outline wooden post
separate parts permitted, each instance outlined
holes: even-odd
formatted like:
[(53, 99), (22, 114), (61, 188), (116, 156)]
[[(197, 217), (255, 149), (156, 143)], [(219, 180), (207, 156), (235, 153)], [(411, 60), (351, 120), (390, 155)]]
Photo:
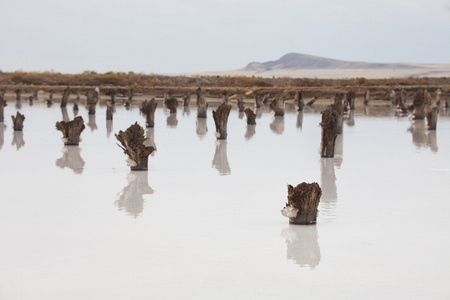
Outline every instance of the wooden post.
[(412, 114), (414, 119), (423, 119), (425, 118), (429, 108), (429, 106), (431, 102), (430, 96), (427, 90), (423, 90), (421, 89), (414, 94), (413, 105), (413, 110)]
[(247, 119), (247, 124), (250, 125), (256, 125), (256, 116), (252, 109), (248, 108), (245, 108), (244, 112), (245, 112)]
[(49, 98), (47, 100), (47, 105), (49, 106), (53, 104), (53, 90), (50, 90), (49, 93)]
[(106, 120), (113, 120), (113, 117), (111, 105), (112, 104), (108, 103), (106, 105)]
[(277, 98), (271, 101), (270, 108), (274, 111), (274, 115), (276, 116), (280, 116), (280, 117), (284, 116), (285, 111), (284, 110), (284, 100), (281, 98)]
[(148, 157), (152, 152), (156, 150), (153, 146), (146, 146), (144, 143), (146, 139), (144, 135), (144, 130), (137, 122), (132, 125), (125, 131), (119, 131), (119, 133), (115, 135), (117, 139), (122, 145), (118, 145), (124, 152), (128, 157), (128, 166), (130, 166), (131, 170), (148, 170)]
[(263, 104), (263, 97), (260, 96), (262, 95), (257, 95), (256, 93), (255, 98), (255, 104), (256, 108), (261, 108)]
[(244, 107), (245, 103), (243, 99), (243, 97), (244, 96), (240, 95), (238, 97), (237, 107), (238, 105), (238, 111), (240, 112), (244, 112), (245, 106)]
[(16, 101), (20, 101), (21, 99), (21, 90), (20, 89), (16, 89), (15, 91), (16, 97)]
[(348, 91), (346, 95), (346, 99), (349, 104), (350, 110), (354, 110), (355, 108), (355, 103), (356, 93), (353, 91)]
[(433, 107), (428, 113), (426, 117), (427, 121), (427, 128), (430, 130), (436, 130), (438, 116), (439, 112), (439, 108), (437, 107)]
[(68, 87), (67, 86), (65, 90), (64, 90), (62, 98), (60, 107), (64, 108), (65, 107), (67, 106), (67, 102), (69, 98), (70, 94), (70, 88)]
[(146, 120), (146, 127), (153, 128), (154, 126), (154, 116), (157, 105), (155, 98), (152, 98), (150, 101), (146, 100), (141, 104), (140, 109), (141, 112), (144, 116)]
[(294, 100), (298, 107), (298, 111), (303, 111), (305, 105), (303, 97), (303, 94), (302, 89), (300, 92), (296, 91)]
[(14, 131), (22, 131), (23, 129), (23, 123), (25, 119), (25, 116), (21, 114), (17, 110), (16, 116), (11, 116), (13, 124)]
[(217, 109), (218, 110), (212, 112), (215, 123), (216, 128), (216, 132), (215, 135), (217, 139), (226, 139), (227, 137), (227, 123), (229, 114), (231, 110), (231, 105), (230, 105), (226, 103), (222, 103)]
[(309, 184), (304, 182), (294, 187), (288, 184), (288, 201), (285, 206), (281, 211), (282, 215), (289, 218), (289, 223), (294, 224), (300, 224), (304, 225), (315, 224), (317, 220), (318, 212), (318, 207), (322, 193), (320, 186), (315, 182)]
[(1, 93), (0, 96), (0, 122), (4, 122), (4, 107), (7, 106), (7, 102), (4, 99), (4, 97)]
[(368, 89), (365, 93), (364, 100), (364, 105), (368, 105), (369, 101), (370, 92)]
[(344, 94), (342, 93), (336, 93), (335, 95), (334, 104), (333, 104), (335, 109), (338, 114), (338, 121), (336, 130), (336, 134), (342, 134), (343, 132), (343, 125), (344, 107), (342, 101), (344, 97)]
[(83, 117), (79, 116), (74, 118), (74, 120), (67, 122), (66, 121), (56, 122), (56, 129), (61, 131), (63, 135), (62, 139), (64, 143), (64, 145), (68, 146), (69, 145), (78, 145), (81, 140), (80, 136), (82, 132), (85, 128)]
[(326, 110), (322, 112), (322, 120), (320, 124), (322, 128), (321, 156), (322, 157), (334, 157), (334, 152), (335, 142), (337, 135), (336, 131), (337, 131), (338, 120), (339, 118), (339, 114), (333, 105), (330, 105)]
[(88, 114), (91, 115), (95, 115), (96, 113), (96, 106), (99, 98), (98, 97), (98, 92), (96, 91), (88, 90), (86, 94), (87, 97), (86, 102), (87, 100), (88, 110)]
[(202, 95), (200, 86), (197, 90), (197, 117), (200, 118), (207, 118), (207, 112), (208, 104), (206, 100)]

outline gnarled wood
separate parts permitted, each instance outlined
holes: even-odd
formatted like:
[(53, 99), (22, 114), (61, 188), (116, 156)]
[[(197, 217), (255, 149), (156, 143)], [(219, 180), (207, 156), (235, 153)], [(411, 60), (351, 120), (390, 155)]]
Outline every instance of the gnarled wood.
[(70, 94), (70, 89), (71, 88), (67, 87), (66, 88), (63, 92), (61, 103), (60, 107), (64, 107), (63, 108), (67, 106), (67, 102), (69, 98)]
[(322, 120), (320, 124), (322, 128), (321, 154), (321, 157), (334, 157), (335, 142), (337, 135), (337, 129), (339, 117), (339, 114), (334, 106), (335, 105), (330, 105), (326, 110), (322, 112)]
[(141, 113), (143, 114), (146, 119), (146, 127), (154, 128), (154, 116), (157, 105), (155, 98), (152, 98), (150, 101), (146, 100), (141, 104), (140, 109)]
[(427, 128), (430, 130), (436, 130), (438, 116), (439, 112), (439, 108), (437, 107), (433, 107), (428, 113), (426, 117), (427, 121)]
[(315, 224), (317, 220), (318, 212), (318, 207), (322, 193), (320, 186), (315, 182), (309, 184), (304, 182), (294, 187), (288, 184), (288, 201), (285, 206), (281, 211), (282, 215), (289, 218), (289, 222), (293, 224), (301, 224), (306, 225), (311, 224)]
[(137, 122), (132, 125), (125, 131), (119, 131), (119, 133), (115, 135), (117, 139), (122, 145), (118, 145), (124, 152), (128, 157), (128, 164), (132, 170), (148, 170), (148, 157), (152, 152), (156, 150), (153, 146), (146, 146), (144, 143), (146, 139), (144, 130)]
[(212, 112), (215, 123), (216, 128), (216, 132), (215, 135), (217, 139), (226, 139), (227, 137), (227, 123), (229, 114), (231, 110), (231, 105), (226, 103), (222, 103), (217, 109), (218, 110)]
[(245, 112), (247, 119), (247, 124), (250, 125), (256, 125), (256, 115), (253, 111), (253, 110), (249, 108), (245, 108), (244, 112)]
[(23, 123), (25, 119), (25, 116), (21, 114), (17, 110), (16, 116), (11, 116), (13, 124), (14, 131), (22, 131), (23, 129)]
[(63, 136), (62, 140), (63, 140), (65, 146), (72, 145), (78, 145), (81, 140), (80, 136), (85, 127), (83, 118), (80, 116), (74, 118), (74, 120), (67, 122), (66, 121), (56, 122), (56, 129), (60, 130), (62, 132)]

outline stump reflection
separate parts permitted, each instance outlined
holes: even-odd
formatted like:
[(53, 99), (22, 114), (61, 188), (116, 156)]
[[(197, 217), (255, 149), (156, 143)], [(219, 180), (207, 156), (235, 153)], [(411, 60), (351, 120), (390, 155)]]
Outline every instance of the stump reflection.
[(82, 150), (83, 149), (78, 146), (64, 146), (61, 151), (64, 155), (62, 157), (56, 160), (55, 165), (58, 167), (63, 169), (66, 168), (73, 170), (73, 172), (77, 174), (82, 174), (85, 163), (80, 154)]
[(25, 144), (24, 137), (23, 137), (24, 135), (22, 131), (14, 131), (13, 134), (13, 139), (11, 145), (16, 146), (16, 150), (20, 150)]
[(219, 171), (220, 175), (230, 175), (231, 173), (231, 169), (229, 165), (227, 154), (227, 140), (216, 140), (215, 145), (216, 146), (215, 153), (212, 164), (213, 168), (214, 167)]
[(318, 242), (318, 231), (316, 225), (306, 226), (301, 226), (289, 225), (289, 227), (282, 229), (281, 236), (286, 239), (287, 251), (287, 259), (292, 261), (302, 267), (308, 266), (312, 269), (319, 265), (321, 258), (320, 248)]
[(409, 129), (408, 130), (412, 135), (413, 143), (418, 149), (425, 148), (430, 148), (430, 150), (434, 152), (438, 152), (438, 147), (437, 143), (436, 130), (428, 130), (425, 120), (419, 119), (420, 120), (416, 120), (412, 121)]
[(203, 139), (205, 136), (208, 130), (207, 125), (207, 119), (205, 118), (197, 118), (196, 123), (196, 132), (200, 139)]

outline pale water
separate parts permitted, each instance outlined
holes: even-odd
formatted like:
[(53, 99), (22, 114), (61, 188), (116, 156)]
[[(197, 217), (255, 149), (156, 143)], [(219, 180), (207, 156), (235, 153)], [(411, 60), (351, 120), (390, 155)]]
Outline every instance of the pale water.
[[(117, 145), (114, 134), (136, 122), (145, 124), (137, 106), (129, 110), (117, 105), (112, 123), (105, 120), (105, 106), (97, 107), (97, 116), (89, 118), (82, 104), (79, 113), (87, 124), (79, 147), (64, 147), (54, 122), (74, 117), (71, 103), (65, 112), (56, 104), (48, 108), (42, 103), (29, 104), (24, 102), (19, 110), (26, 116), (23, 133), (13, 132), (10, 116), (18, 110), (11, 101), (5, 109), (5, 122), (0, 125), (0, 299), (313, 299), (450, 299), (450, 118), (447, 111), (441, 112), (436, 132), (427, 131), (423, 120), (413, 123), (406, 117), (397, 117), (389, 105), (360, 107), (345, 121), (344, 134), (338, 137), (335, 158), (322, 159), (318, 153), (320, 142), (320, 111), (325, 107), (305, 108), (304, 114), (289, 110), (283, 118), (273, 118), (268, 110), (262, 111), (254, 127), (247, 127), (245, 117), (233, 109), (229, 116), (227, 140), (217, 141), (211, 109), (206, 120), (197, 120), (195, 107), (171, 115), (161, 108), (156, 111), (155, 128), (145, 131), (157, 150), (149, 159), (149, 171), (130, 172), (125, 155)], [(295, 185), (304, 181), (319, 183), (323, 191), (317, 225), (290, 225), (280, 212), (287, 200), (287, 184)]]

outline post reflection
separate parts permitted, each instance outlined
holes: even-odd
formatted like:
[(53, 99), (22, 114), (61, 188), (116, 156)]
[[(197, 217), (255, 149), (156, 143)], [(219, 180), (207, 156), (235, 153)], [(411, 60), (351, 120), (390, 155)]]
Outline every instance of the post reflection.
[(308, 266), (312, 269), (319, 265), (321, 257), (320, 248), (318, 242), (318, 231), (316, 225), (298, 225), (290, 224), (289, 227), (282, 229), (281, 236), (286, 239), (287, 251), (287, 259), (292, 261), (302, 267)]
[(96, 116), (91, 114), (89, 114), (89, 119), (87, 124), (88, 126), (91, 130), (92, 133), (93, 131), (98, 129), (96, 122)]
[(106, 120), (106, 134), (107, 138), (110, 138), (110, 136), (113, 130), (113, 120)]
[(438, 152), (437, 138), (436, 134), (436, 130), (428, 130), (426, 124), (426, 120), (415, 120), (411, 122), (411, 126), (408, 130), (412, 135), (413, 143), (418, 149), (425, 148), (430, 148), (434, 152)]
[(25, 144), (25, 142), (23, 136), (23, 131), (14, 131), (13, 134), (13, 139), (11, 145), (16, 146), (16, 150), (20, 150)]
[(185, 115), (189, 116), (190, 114), (190, 110), (189, 106), (185, 106), (183, 107), (183, 111), (182, 115)]
[(177, 115), (176, 113), (170, 113), (170, 114), (167, 118), (167, 125), (172, 128), (175, 128), (177, 125), (178, 124)]
[(347, 115), (346, 120), (346, 124), (349, 126), (354, 126), (355, 124), (354, 115), (355, 111), (354, 110), (350, 110)]
[(117, 200), (113, 203), (118, 207), (119, 211), (124, 211), (130, 216), (136, 219), (142, 214), (144, 207), (144, 195), (153, 194), (154, 190), (149, 186), (148, 181), (148, 171), (131, 171), (127, 176), (128, 183), (119, 194)]
[[(157, 148), (154, 139), (154, 128), (146, 128), (145, 133), (146, 139), (144, 142), (145, 146), (151, 147), (149, 146), (151, 146), (155, 148), (155, 149)], [(157, 151), (153, 151), (151, 154), (151, 156), (154, 156), (156, 152)]]
[(282, 134), (284, 131), (284, 117), (278, 116), (274, 116), (273, 119), (272, 123), (270, 125), (271, 130), (277, 134)]
[(0, 122), (0, 149), (2, 149), (4, 142), (4, 132), (6, 129), (6, 125), (2, 122)]
[(247, 140), (251, 139), (256, 132), (256, 125), (247, 125), (246, 129), (245, 138)]
[(219, 171), (220, 175), (230, 175), (231, 173), (231, 168), (230, 168), (227, 156), (227, 140), (217, 140), (215, 143), (216, 148), (215, 153), (212, 164), (213, 168), (214, 167)]
[(299, 111), (297, 114), (297, 118), (296, 127), (300, 129), (300, 131), (302, 131), (303, 119), (303, 115), (304, 115), (303, 111)]
[(73, 172), (77, 174), (81, 174), (82, 173), (84, 168), (85, 162), (82, 158), (81, 155), (82, 148), (78, 146), (64, 146), (61, 151), (64, 155), (62, 157), (56, 160), (55, 165), (63, 169), (66, 168), (73, 170)]
[(204, 138), (208, 130), (207, 125), (207, 119), (205, 118), (197, 118), (196, 123), (196, 132), (198, 136), (202, 139)]

